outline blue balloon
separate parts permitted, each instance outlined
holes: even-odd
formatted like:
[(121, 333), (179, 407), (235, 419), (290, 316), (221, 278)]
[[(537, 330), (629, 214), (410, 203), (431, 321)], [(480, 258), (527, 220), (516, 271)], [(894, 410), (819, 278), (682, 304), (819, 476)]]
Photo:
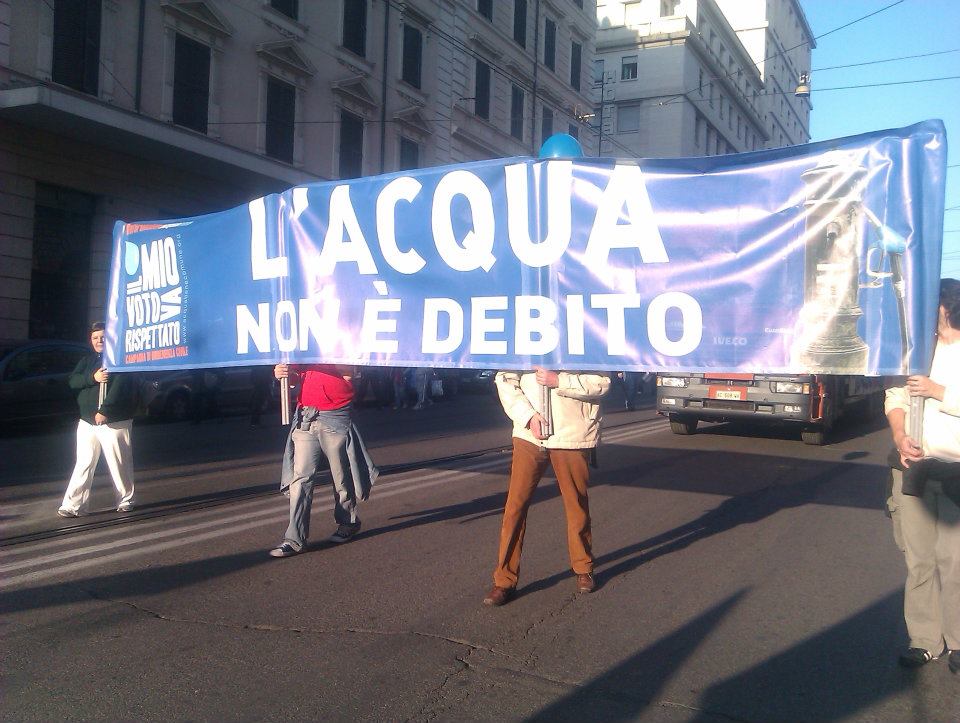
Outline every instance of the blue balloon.
[(583, 151), (578, 141), (570, 135), (565, 133), (558, 133), (551, 136), (542, 144), (539, 154), (539, 158), (575, 158), (583, 156)]

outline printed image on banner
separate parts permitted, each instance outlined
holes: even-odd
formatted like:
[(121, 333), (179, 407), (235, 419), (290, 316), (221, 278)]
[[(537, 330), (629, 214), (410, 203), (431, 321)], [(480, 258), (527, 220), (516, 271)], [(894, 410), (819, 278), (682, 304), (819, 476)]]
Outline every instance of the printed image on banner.
[(127, 224), (124, 229), (123, 254), (123, 271), (125, 295), (123, 302), (123, 359), (125, 365), (184, 357), (188, 355), (184, 290), (187, 284), (186, 273), (180, 250), (181, 235), (178, 230), (191, 224), (186, 222), (166, 224)]

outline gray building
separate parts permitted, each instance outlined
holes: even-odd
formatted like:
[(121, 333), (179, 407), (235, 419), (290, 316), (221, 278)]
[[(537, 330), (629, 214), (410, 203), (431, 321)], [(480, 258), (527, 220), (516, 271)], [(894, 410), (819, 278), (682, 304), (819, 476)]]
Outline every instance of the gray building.
[[(181, 217), (217, 211), (296, 184), (497, 157), (534, 154), (545, 137), (557, 131), (581, 133), (581, 119), (591, 107), (591, 79), (597, 4), (590, 0), (0, 0), (0, 339), (84, 338), (87, 322), (103, 316), (114, 221)], [(585, 151), (594, 153), (591, 134), (585, 134)]]
[(809, 71), (814, 38), (797, 0), (599, 0), (594, 81), (595, 107), (593, 122), (603, 133), (602, 155), (634, 155), (640, 157), (670, 157), (716, 155), (809, 142), (810, 100), (793, 95), (801, 74)]

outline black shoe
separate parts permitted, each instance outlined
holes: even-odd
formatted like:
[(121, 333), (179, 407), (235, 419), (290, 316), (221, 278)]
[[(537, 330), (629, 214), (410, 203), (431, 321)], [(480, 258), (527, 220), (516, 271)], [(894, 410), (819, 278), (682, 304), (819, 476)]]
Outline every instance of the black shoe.
[(960, 650), (949, 651), (948, 661), (949, 669), (953, 674), (960, 674)]
[(920, 667), (939, 658), (940, 654), (934, 654), (924, 648), (912, 647), (907, 650), (899, 656), (899, 664), (904, 667), (909, 668), (915, 668)]
[(361, 524), (359, 521), (353, 524), (340, 524), (337, 529), (328, 539), (329, 542), (338, 544), (347, 542), (355, 536), (361, 530)]
[(293, 556), (300, 553), (302, 550), (297, 549), (287, 542), (283, 542), (277, 547), (269, 551), (270, 557), (283, 558)]

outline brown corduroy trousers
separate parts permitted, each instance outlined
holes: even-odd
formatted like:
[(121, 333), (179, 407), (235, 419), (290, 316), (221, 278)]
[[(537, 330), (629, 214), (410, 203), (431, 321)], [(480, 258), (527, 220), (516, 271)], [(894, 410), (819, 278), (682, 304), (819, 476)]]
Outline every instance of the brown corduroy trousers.
[(572, 570), (578, 574), (592, 572), (593, 566), (591, 526), (587, 490), (589, 475), (589, 449), (544, 449), (521, 439), (513, 438), (513, 452), (511, 473), (500, 536), (498, 563), (494, 573), (494, 585), (505, 588), (515, 588), (518, 582), (519, 566), (529, 505), (548, 462), (554, 468), (566, 515), (568, 549)]

